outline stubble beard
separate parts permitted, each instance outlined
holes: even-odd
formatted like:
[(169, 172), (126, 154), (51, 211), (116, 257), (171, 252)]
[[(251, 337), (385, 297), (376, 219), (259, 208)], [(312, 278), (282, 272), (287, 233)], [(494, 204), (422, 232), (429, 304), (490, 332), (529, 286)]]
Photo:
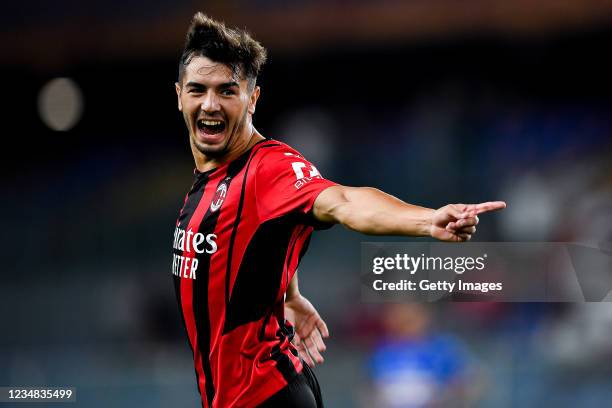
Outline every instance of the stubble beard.
[[(218, 159), (228, 154), (232, 143), (236, 138), (236, 136), (242, 132), (246, 124), (248, 109), (245, 110), (239, 122), (232, 132), (228, 136), (223, 144), (218, 146), (209, 146), (202, 143), (197, 140), (197, 136), (193, 135), (190, 137), (193, 144), (199, 152), (208, 157)], [(197, 133), (198, 130), (196, 125), (195, 132)], [(229, 129), (225, 129), (226, 133)]]

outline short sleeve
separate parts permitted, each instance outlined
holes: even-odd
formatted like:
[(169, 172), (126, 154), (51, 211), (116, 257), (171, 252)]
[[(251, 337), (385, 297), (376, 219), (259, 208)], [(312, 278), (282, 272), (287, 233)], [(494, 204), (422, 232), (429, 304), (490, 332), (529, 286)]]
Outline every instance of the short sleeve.
[(266, 220), (279, 217), (291, 213), (300, 213), (305, 214), (310, 211), (317, 197), (324, 189), (337, 184), (322, 177), (317, 168), (294, 150), (285, 145), (271, 149), (266, 153), (258, 163), (256, 177), (256, 199), (259, 215), (262, 220)]

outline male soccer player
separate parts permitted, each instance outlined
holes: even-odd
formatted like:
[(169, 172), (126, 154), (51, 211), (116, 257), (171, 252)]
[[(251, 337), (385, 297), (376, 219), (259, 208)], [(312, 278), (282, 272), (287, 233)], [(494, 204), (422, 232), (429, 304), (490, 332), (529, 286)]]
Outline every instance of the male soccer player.
[[(180, 63), (177, 83), (178, 109), (182, 112), (189, 134), (190, 147), (195, 161), (195, 179), (179, 214), (174, 234), (172, 270), (177, 297), (194, 358), (198, 387), (204, 407), (311, 407), (323, 406), (317, 381), (291, 342), (293, 327), (285, 321), (285, 295), (289, 289), (288, 307), (298, 286), (293, 276), (315, 226), (339, 223), (353, 230), (368, 234), (385, 234), (432, 237), (446, 241), (467, 241), (475, 231), (479, 213), (505, 207), (503, 201), (469, 205), (448, 205), (436, 210), (411, 205), (375, 189), (342, 186), (323, 178), (316, 168), (295, 150), (283, 143), (263, 137), (253, 126), (252, 119), (260, 92), (256, 79), (266, 58), (266, 50), (245, 31), (230, 28), (198, 12), (190, 25)], [(313, 308), (300, 297), (299, 306), (290, 308), (298, 325), (303, 325), (313, 351), (318, 350), (319, 328), (325, 335), (325, 329)]]

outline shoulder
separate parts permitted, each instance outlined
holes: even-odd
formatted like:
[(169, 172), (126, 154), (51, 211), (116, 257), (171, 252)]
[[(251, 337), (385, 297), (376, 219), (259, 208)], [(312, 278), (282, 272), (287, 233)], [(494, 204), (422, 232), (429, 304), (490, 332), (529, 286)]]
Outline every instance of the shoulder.
[(304, 159), (302, 155), (295, 149), (285, 143), (272, 139), (268, 139), (261, 142), (258, 153), (260, 160), (270, 160), (272, 159), (276, 160), (284, 158), (298, 157), (299, 158)]
[(308, 162), (297, 150), (282, 142), (270, 139), (269, 139), (260, 143), (256, 156), (256, 167), (258, 171), (271, 172), (276, 172), (280, 170), (292, 169), (292, 163), (297, 162)]

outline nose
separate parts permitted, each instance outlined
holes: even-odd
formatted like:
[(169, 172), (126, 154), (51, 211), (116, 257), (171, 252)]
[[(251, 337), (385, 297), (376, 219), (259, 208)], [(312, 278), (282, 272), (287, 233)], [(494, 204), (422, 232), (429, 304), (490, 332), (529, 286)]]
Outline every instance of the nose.
[(208, 91), (205, 95), (203, 100), (202, 101), (201, 106), (201, 110), (208, 113), (216, 112), (220, 110), (219, 102), (217, 97), (214, 92), (213, 92)]

